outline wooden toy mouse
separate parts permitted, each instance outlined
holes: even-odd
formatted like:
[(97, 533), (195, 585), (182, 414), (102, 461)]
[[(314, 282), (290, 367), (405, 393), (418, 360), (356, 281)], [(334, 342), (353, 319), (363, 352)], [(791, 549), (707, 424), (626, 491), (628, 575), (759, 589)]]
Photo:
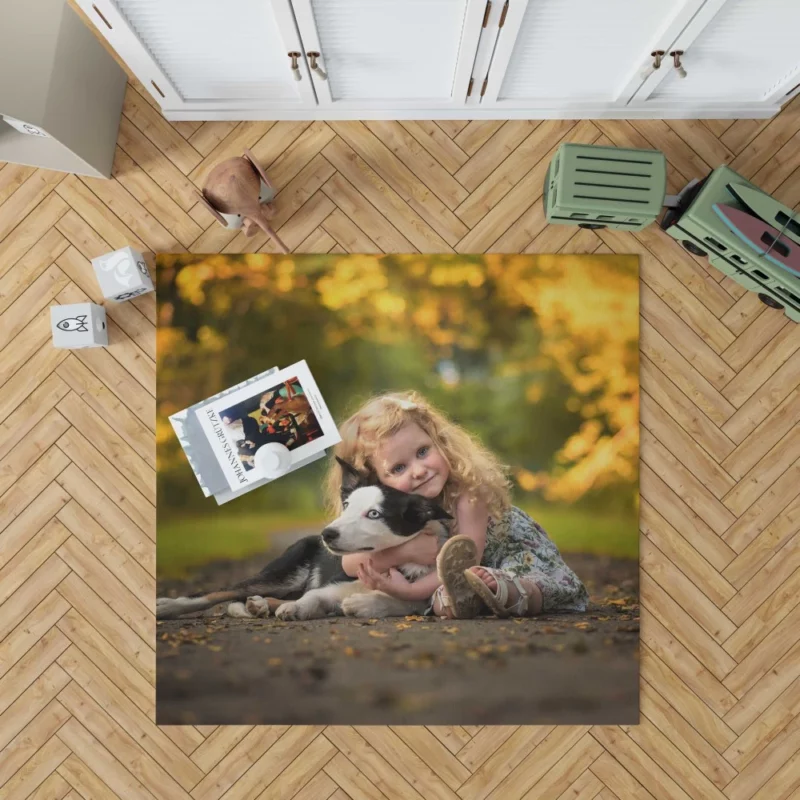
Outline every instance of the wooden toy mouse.
[(275, 193), (265, 173), (250, 151), (246, 149), (243, 156), (230, 158), (215, 166), (208, 176), (200, 198), (211, 213), (226, 228), (243, 228), (246, 235), (251, 237), (260, 227), (274, 240), (281, 252), (288, 253), (288, 249), (268, 222), (275, 215), (275, 209), (271, 202)]

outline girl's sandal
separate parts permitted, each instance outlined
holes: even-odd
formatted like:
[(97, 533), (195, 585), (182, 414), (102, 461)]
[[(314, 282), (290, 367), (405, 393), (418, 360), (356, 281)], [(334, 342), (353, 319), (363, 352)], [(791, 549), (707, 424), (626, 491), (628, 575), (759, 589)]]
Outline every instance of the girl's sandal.
[[(481, 567), (487, 572), (493, 576), (497, 583), (497, 591), (493, 592), (479, 576), (469, 570), (465, 574), (466, 580), (475, 593), (498, 617), (503, 618), (511, 616), (528, 616), (528, 606), (529, 594), (517, 577), (508, 578), (503, 574), (491, 568)], [(507, 606), (509, 593), (508, 588), (509, 583), (513, 583), (519, 594), (518, 598), (513, 605)]]
[(453, 618), (468, 619), (477, 616), (482, 606), (481, 598), (476, 595), (467, 579), (468, 568), (478, 564), (477, 546), (473, 540), (466, 536), (460, 535), (451, 538), (446, 541), (437, 556), (436, 565), (439, 578), (443, 585), (437, 593), (442, 606), (452, 610)]

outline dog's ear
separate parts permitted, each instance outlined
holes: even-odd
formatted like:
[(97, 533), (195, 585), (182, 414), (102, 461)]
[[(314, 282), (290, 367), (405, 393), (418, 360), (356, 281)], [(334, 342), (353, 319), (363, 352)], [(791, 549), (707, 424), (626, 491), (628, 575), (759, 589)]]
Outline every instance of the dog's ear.
[(351, 464), (336, 456), (335, 457), (340, 466), (342, 471), (342, 482), (341, 491), (342, 499), (350, 495), (355, 489), (379, 484), (377, 476), (371, 469), (366, 472), (360, 472)]
[(452, 519), (452, 516), (437, 504), (427, 499), (417, 495), (409, 495), (409, 501), (404, 512), (404, 518), (415, 525), (420, 529), (424, 527), (428, 522), (436, 520), (445, 520)]
[(437, 520), (452, 520), (453, 516), (450, 514), (443, 508), (437, 504), (432, 504), (433, 508), (433, 515), (430, 519)]
[(362, 476), (352, 465), (335, 455), (335, 457), (342, 471), (342, 481), (341, 492), (343, 496), (348, 495), (362, 483)]

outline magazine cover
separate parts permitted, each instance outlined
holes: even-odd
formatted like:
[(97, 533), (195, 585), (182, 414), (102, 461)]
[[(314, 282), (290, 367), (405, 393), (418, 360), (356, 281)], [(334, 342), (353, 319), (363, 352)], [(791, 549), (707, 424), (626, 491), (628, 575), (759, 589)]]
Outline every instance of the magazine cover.
[(195, 412), (231, 490), (238, 490), (266, 477), (258, 465), (258, 450), (266, 444), (277, 443), (290, 450), (293, 467), (340, 441), (339, 434), (306, 362), (301, 361), (198, 408)]
[[(244, 387), (278, 372), (278, 367), (273, 367), (169, 416), (169, 421), (203, 492), (206, 497), (214, 496), (219, 500), (223, 492), (230, 495), (231, 490), (195, 413), (196, 410), (214, 400), (227, 396)], [(255, 488), (249, 485), (246, 490)]]

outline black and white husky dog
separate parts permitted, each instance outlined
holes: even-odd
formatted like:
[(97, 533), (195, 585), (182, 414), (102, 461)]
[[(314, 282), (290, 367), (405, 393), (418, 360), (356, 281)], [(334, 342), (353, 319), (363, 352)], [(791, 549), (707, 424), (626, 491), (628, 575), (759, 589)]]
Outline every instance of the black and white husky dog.
[[(231, 616), (249, 617), (267, 614), (267, 598), (287, 599), (276, 611), (275, 616), (284, 620), (300, 620), (320, 618), (332, 613), (341, 615), (374, 618), (420, 613), (428, 607), (428, 600), (418, 601), (401, 600), (368, 588), (355, 578), (349, 576), (342, 570), (342, 556), (354, 552), (375, 551), (395, 546), (425, 531), (436, 533), (440, 548), (449, 534), (441, 520), (452, 518), (440, 506), (421, 496), (404, 493), (379, 483), (374, 477), (364, 475), (337, 457), (342, 471), (342, 491), (343, 513), (318, 535), (307, 536), (297, 541), (255, 576), (223, 589), (175, 598), (157, 598), (156, 619), (169, 619), (227, 602)], [(397, 568), (406, 578), (413, 581), (435, 569), (434, 565), (405, 564)]]

